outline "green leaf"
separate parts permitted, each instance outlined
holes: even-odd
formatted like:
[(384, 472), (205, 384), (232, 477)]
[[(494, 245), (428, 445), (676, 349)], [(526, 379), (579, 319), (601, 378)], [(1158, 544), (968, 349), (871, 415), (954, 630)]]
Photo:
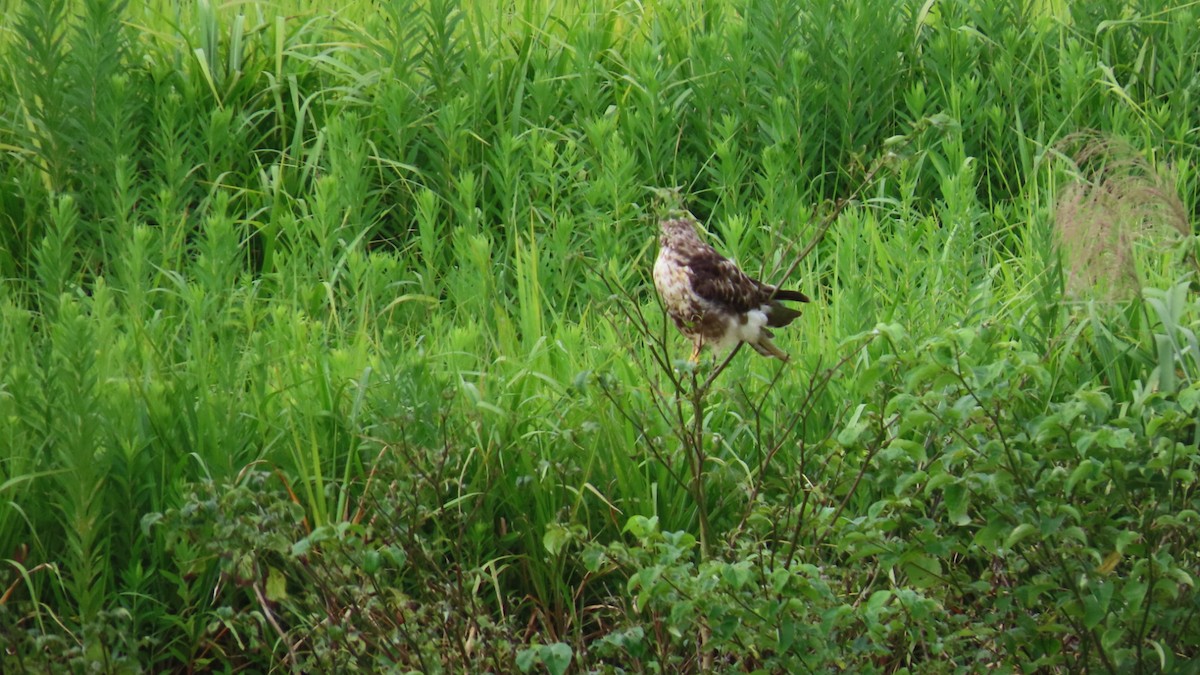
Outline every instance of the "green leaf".
[(1114, 588), (1113, 583), (1102, 582), (1093, 586), (1093, 592), (1084, 597), (1084, 610), (1083, 621), (1086, 628), (1093, 629), (1101, 622), (1107, 613)]
[(934, 490), (942, 488), (947, 484), (954, 482), (957, 478), (953, 474), (942, 472), (936, 474), (929, 478), (924, 491), (926, 495), (931, 494)]
[(1171, 474), (1171, 480), (1183, 483), (1191, 484), (1196, 482), (1196, 474), (1194, 470), (1183, 468), (1174, 470)]
[(889, 417), (897, 414), (906, 415), (918, 405), (919, 400), (911, 394), (905, 393), (901, 393), (892, 397), (884, 407), (884, 415)]
[(1000, 541), (1007, 529), (1005, 523), (1000, 520), (995, 520), (987, 524), (975, 534), (973, 541), (975, 545), (994, 555), (1000, 553)]
[(553, 675), (563, 675), (567, 670), (572, 660), (573, 654), (572, 650), (569, 645), (559, 642), (541, 647), (539, 651), (541, 658), (547, 669)]
[(1173, 578), (1181, 584), (1191, 588), (1195, 587), (1194, 577), (1185, 570), (1181, 568), (1172, 568), (1167, 570), (1167, 576)]
[(1072, 471), (1065, 485), (1065, 490), (1068, 495), (1072, 494), (1075, 486), (1079, 481), (1091, 477), (1094, 473), (1096, 469), (1096, 465), (1092, 459), (1085, 459)]
[(925, 463), (927, 459), (927, 454), (925, 450), (924, 444), (909, 440), (901, 439), (897, 439), (892, 441), (884, 450), (882, 456), (886, 457), (907, 458), (921, 464)]
[(1115, 550), (1119, 553), (1124, 553), (1130, 544), (1139, 539), (1141, 535), (1138, 531), (1122, 530), (1116, 535), (1114, 544)]
[(1037, 529), (1034, 525), (1027, 523), (1022, 523), (1013, 529), (1005, 540), (1003, 548), (1011, 550), (1017, 544), (1037, 531)]
[(517, 654), (515, 660), (517, 666), (522, 673), (528, 673), (533, 667), (538, 660), (540, 647), (532, 647), (520, 650)]
[(862, 417), (866, 408), (866, 404), (860, 404), (856, 409), (843, 430), (838, 433), (837, 438), (838, 444), (844, 447), (851, 447), (857, 444), (860, 438), (867, 428), (869, 420), (863, 420)]
[[(1058, 536), (1063, 539), (1072, 539), (1085, 546), (1089, 543), (1087, 534), (1080, 526), (1069, 526), (1057, 530)], [(1051, 534), (1050, 531), (1044, 534)]]
[(1183, 411), (1189, 414), (1194, 413), (1200, 405), (1200, 383), (1194, 384), (1183, 390), (1178, 395), (1178, 402)]
[(596, 573), (609, 563), (609, 559), (604, 547), (592, 544), (588, 544), (584, 549), (581, 556), (586, 570), (591, 573)]
[(552, 556), (558, 556), (572, 537), (571, 533), (568, 529), (557, 523), (548, 523), (543, 536), (543, 545), (548, 554)]
[(336, 535), (336, 530), (332, 527), (328, 525), (322, 525), (317, 527), (306, 537), (294, 543), (291, 549), (292, 555), (298, 557), (307, 554), (314, 544), (317, 544), (332, 538)]
[(907, 493), (912, 487), (925, 481), (928, 477), (925, 471), (916, 471), (905, 475), (899, 480), (893, 489), (893, 495), (898, 497)]
[(964, 526), (970, 523), (971, 519), (967, 513), (970, 501), (969, 492), (963, 484), (952, 484), (946, 486), (943, 491), (949, 518), (953, 525)]
[(722, 571), (722, 575), (723, 579), (728, 586), (735, 591), (741, 590), (752, 577), (752, 573), (749, 561), (740, 561), (737, 563), (725, 565)]
[(407, 553), (401, 548), (395, 545), (391, 545), (380, 550), (381, 554), (385, 554), (393, 566), (400, 568), (404, 567), (407, 562)]
[(1082, 390), (1076, 393), (1076, 397), (1084, 403), (1093, 419), (1099, 421), (1105, 419), (1108, 415), (1112, 406), (1112, 401), (1110, 397), (1102, 391), (1092, 390)]
[(930, 588), (942, 583), (942, 568), (939, 559), (920, 552), (913, 552), (903, 556), (901, 566), (909, 578), (911, 584), (918, 588)]
[(1167, 658), (1166, 653), (1161, 643), (1156, 640), (1150, 640), (1149, 642), (1154, 649), (1159, 658), (1160, 668), (1165, 671), (1167, 663)]
[(382, 557), (379, 551), (374, 548), (365, 552), (363, 558), (363, 571), (368, 574), (374, 574), (379, 570), (382, 561)]
[(1121, 596), (1125, 604), (1133, 607), (1140, 606), (1145, 597), (1148, 588), (1148, 584), (1140, 580), (1133, 580), (1125, 582), (1121, 590)]
[(916, 430), (937, 425), (939, 421), (934, 414), (927, 411), (913, 408), (913, 409), (905, 412), (901, 420), (900, 431), (902, 434), (911, 433)]
[(952, 131), (960, 128), (958, 121), (952, 117), (945, 113), (937, 113), (927, 118), (929, 124), (935, 128), (944, 131), (948, 130)]
[(144, 536), (149, 537), (151, 528), (163, 519), (163, 514), (159, 512), (152, 512), (144, 515), (139, 523)]
[(1101, 642), (1106, 652), (1112, 653), (1116, 649), (1127, 639), (1126, 631), (1120, 627), (1113, 627), (1104, 631), (1101, 637)]
[(266, 582), (266, 595), (267, 599), (273, 602), (279, 602), (287, 599), (286, 578), (280, 570), (272, 566), (268, 570), (268, 574)]
[(685, 531), (676, 531), (672, 532), (663, 533), (663, 539), (667, 546), (666, 554), (670, 556), (673, 561), (677, 555), (685, 553), (696, 545), (696, 538), (691, 534)]
[(872, 593), (864, 607), (864, 614), (874, 619), (893, 596), (893, 591), (884, 589)]
[(649, 518), (639, 515), (631, 516), (623, 530), (631, 534), (636, 538), (644, 539), (650, 534), (658, 530), (658, 519), (656, 515)]
[(786, 653), (795, 642), (797, 630), (797, 623), (794, 617), (790, 615), (785, 615), (780, 622), (777, 633), (778, 649), (781, 653)]
[(636, 596), (636, 604), (640, 611), (646, 609), (649, 600), (658, 590), (662, 584), (660, 580), (663, 572), (663, 567), (655, 565), (639, 570), (631, 575), (626, 585), (627, 592), (631, 592), (635, 589), (640, 589)]

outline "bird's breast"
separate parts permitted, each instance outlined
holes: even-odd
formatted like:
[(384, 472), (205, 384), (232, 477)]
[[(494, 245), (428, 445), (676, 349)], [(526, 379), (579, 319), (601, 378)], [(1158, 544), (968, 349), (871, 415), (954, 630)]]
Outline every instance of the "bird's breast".
[(654, 283), (668, 313), (677, 318), (687, 321), (693, 321), (698, 318), (699, 308), (691, 288), (691, 282), (686, 269), (669, 250), (663, 250), (656, 261), (653, 272)]

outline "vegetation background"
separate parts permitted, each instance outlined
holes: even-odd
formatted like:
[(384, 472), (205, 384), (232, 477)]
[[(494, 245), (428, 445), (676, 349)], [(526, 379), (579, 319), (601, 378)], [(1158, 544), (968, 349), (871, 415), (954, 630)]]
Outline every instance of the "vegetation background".
[[(348, 1), (336, 10), (305, 1), (0, 0), (0, 543), (0, 670), (56, 672), (221, 671), (876, 672), (1197, 672), (1200, 645), (1198, 441), (1200, 378), (1195, 221), (1200, 118), (1200, 4), (1165, 0), (854, 0)], [(651, 187), (678, 186), (720, 249), (774, 282), (815, 242), (788, 279), (816, 300), (782, 338), (790, 366), (739, 352), (723, 371), (678, 365), (687, 347), (665, 324), (648, 278), (656, 246)]]

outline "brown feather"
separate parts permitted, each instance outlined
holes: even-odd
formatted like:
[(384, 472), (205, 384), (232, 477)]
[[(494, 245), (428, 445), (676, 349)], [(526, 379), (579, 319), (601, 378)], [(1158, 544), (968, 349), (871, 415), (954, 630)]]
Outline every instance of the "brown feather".
[(777, 300), (801, 302), (810, 302), (809, 297), (801, 291), (779, 289), (775, 292), (774, 299)]
[(776, 302), (772, 302), (767, 312), (768, 321), (767, 325), (771, 327), (785, 327), (801, 315), (801, 311), (786, 307)]
[(761, 285), (743, 272), (732, 262), (710, 248), (690, 258), (688, 264), (693, 280), (692, 287), (698, 296), (708, 301), (722, 305), (735, 312), (742, 313), (759, 307), (766, 301), (769, 294)]

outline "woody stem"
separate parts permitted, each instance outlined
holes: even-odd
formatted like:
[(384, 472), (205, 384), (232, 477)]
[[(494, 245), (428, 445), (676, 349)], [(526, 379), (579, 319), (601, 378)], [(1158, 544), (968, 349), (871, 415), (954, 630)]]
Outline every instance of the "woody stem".
[(700, 534), (700, 557), (702, 562), (708, 558), (710, 535), (703, 472), (705, 460), (703, 424), (704, 414), (704, 403), (710, 382), (706, 381), (702, 386), (697, 380), (694, 369), (691, 374), (692, 384), (692, 392), (691, 401), (693, 418), (690, 447), (690, 460), (692, 476), (692, 494), (697, 510)]

